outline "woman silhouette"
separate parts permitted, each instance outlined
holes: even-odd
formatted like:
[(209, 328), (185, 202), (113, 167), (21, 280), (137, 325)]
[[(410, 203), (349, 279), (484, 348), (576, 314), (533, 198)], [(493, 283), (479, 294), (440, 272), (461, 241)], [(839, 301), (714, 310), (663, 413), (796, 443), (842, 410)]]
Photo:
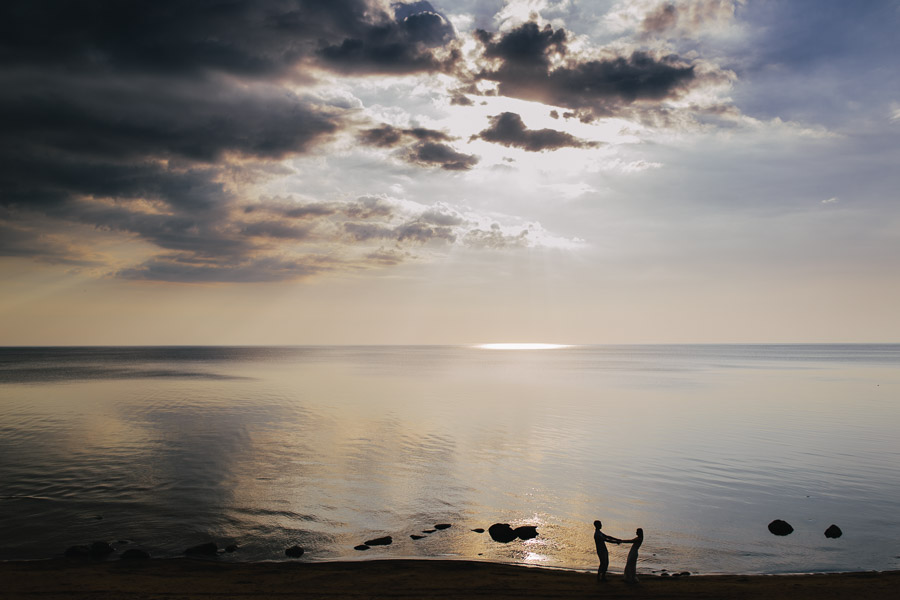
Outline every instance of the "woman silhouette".
[(643, 531), (641, 527), (636, 530), (636, 537), (630, 540), (624, 540), (625, 543), (633, 543), (627, 557), (624, 573), (624, 581), (627, 583), (636, 583), (639, 581), (636, 575), (636, 569), (639, 549), (643, 541)]

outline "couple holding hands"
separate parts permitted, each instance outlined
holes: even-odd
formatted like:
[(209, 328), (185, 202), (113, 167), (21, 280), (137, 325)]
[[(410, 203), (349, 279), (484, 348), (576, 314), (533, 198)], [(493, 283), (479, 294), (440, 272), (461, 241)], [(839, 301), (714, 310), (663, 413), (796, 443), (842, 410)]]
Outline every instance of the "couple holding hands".
[(636, 567), (639, 549), (643, 541), (643, 531), (641, 527), (636, 530), (636, 537), (629, 540), (623, 540), (604, 534), (601, 530), (602, 525), (601, 521), (597, 520), (593, 522), (595, 527), (594, 538), (597, 553), (600, 563), (597, 576), (599, 581), (606, 581), (606, 572), (609, 565), (609, 555), (606, 545), (606, 541), (614, 544), (631, 543), (632, 545), (627, 558), (624, 573), (624, 579), (626, 583), (637, 583), (638, 579), (636, 575)]

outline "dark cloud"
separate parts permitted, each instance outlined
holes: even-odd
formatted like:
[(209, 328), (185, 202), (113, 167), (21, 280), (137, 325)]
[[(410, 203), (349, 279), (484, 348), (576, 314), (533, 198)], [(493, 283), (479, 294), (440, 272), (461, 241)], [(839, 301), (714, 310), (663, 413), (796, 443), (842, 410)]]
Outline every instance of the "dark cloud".
[(0, 257), (34, 258), (49, 264), (69, 265), (78, 267), (99, 266), (99, 261), (86, 256), (82, 250), (53, 234), (43, 230), (37, 231), (33, 228), (21, 223), (17, 226), (3, 223), (0, 219)]
[(480, 160), (475, 156), (461, 153), (444, 142), (456, 139), (444, 132), (420, 127), (408, 128), (399, 128), (385, 124), (379, 127), (362, 130), (357, 138), (367, 145), (383, 148), (403, 148), (397, 153), (400, 158), (413, 164), (426, 167), (439, 167), (443, 169), (456, 171), (472, 169)]
[(279, 221), (257, 221), (243, 226), (240, 231), (244, 236), (281, 239), (288, 240), (302, 240), (310, 237), (310, 229), (306, 227), (301, 227)]
[[(331, 215), (322, 205), (284, 207), (284, 213), (264, 215), (238, 211), (241, 182), (269, 176), (271, 161), (308, 153), (343, 129), (354, 109), (296, 93), (278, 79), (314, 62), (320, 48), (395, 22), (394, 16), (363, 0), (340, 0), (326, 3), (302, 0), (269, 1), (123, 2), (98, 0), (82, 3), (37, 1), (0, 4), (0, 208), (0, 226), (7, 233), (4, 254), (82, 265), (90, 236), (69, 245), (28, 224), (42, 221), (79, 226), (81, 231), (129, 236), (155, 246), (164, 256), (127, 275), (175, 280), (174, 271), (215, 279), (213, 264), (237, 273), (251, 263), (279, 278), (295, 263), (300, 275), (311, 272), (306, 263), (268, 260), (275, 240), (303, 241), (313, 235), (315, 229), (294, 221)], [(229, 280), (245, 275), (222, 275)]]
[(349, 217), (356, 219), (389, 218), (393, 216), (395, 210), (395, 206), (385, 198), (380, 196), (364, 196), (351, 203), (344, 205), (341, 211)]
[(621, 56), (599, 60), (580, 60), (568, 57), (567, 36), (563, 29), (554, 31), (549, 25), (541, 29), (532, 21), (504, 34), (492, 34), (480, 29), (476, 34), (482, 45), (487, 64), (478, 74), (478, 78), (498, 82), (500, 94), (588, 112), (594, 117), (617, 115), (635, 102), (660, 100), (677, 97), (686, 89), (698, 81), (694, 67), (675, 56), (654, 56), (646, 52), (636, 51), (629, 56)]
[(434, 226), (420, 221), (416, 221), (402, 226), (398, 231), (398, 241), (402, 242), (408, 240), (413, 240), (421, 243), (425, 243), (434, 240), (444, 240), (451, 243), (455, 241), (456, 238), (451, 227), (441, 226)]
[(405, 157), (407, 161), (418, 165), (439, 167), (445, 170), (456, 171), (468, 170), (474, 167), (479, 161), (478, 157), (458, 152), (448, 145), (429, 141), (417, 143), (410, 147)]
[(454, 140), (445, 132), (418, 127), (401, 129), (385, 124), (379, 127), (364, 130), (359, 134), (359, 139), (368, 145), (386, 148), (396, 147), (404, 143), (417, 140), (422, 141), (444, 142)]
[(516, 147), (533, 152), (558, 149), (566, 147), (583, 148), (598, 147), (598, 143), (579, 139), (567, 133), (551, 129), (531, 130), (527, 129), (519, 114), (510, 112), (505, 112), (489, 118), (491, 125), (473, 137), (510, 147)]
[(333, 204), (314, 202), (299, 204), (295, 202), (275, 197), (277, 198), (264, 198), (257, 204), (244, 206), (243, 213), (250, 214), (260, 212), (272, 214), (279, 218), (296, 219), (309, 219), (332, 215), (338, 210)]
[[(297, 91), (295, 83), (310, 80), (323, 70), (356, 73), (411, 73), (450, 69), (458, 58), (453, 26), (426, 1), (389, 5), (380, 0), (197, 0), (193, 2), (158, 0), (63, 2), (50, 0), (0, 2), (0, 254), (78, 266), (100, 266), (103, 257), (91, 249), (99, 238), (133, 240), (152, 255), (141, 265), (115, 273), (124, 278), (181, 282), (270, 281), (300, 278), (339, 269), (388, 264), (406, 257), (404, 246), (458, 241), (471, 226), (456, 212), (439, 207), (409, 211), (381, 197), (364, 197), (348, 202), (297, 201), (291, 198), (246, 199), (245, 185), (291, 171), (287, 158), (311, 154), (343, 132), (358, 128), (359, 115), (347, 100), (327, 100)], [(454, 171), (471, 169), (479, 159), (453, 148), (448, 133), (421, 127), (396, 128), (385, 125), (360, 132), (362, 143), (386, 149), (411, 164)], [(368, 241), (389, 240), (398, 250), (377, 254)], [(509, 42), (498, 41), (497, 52), (512, 52)]]
[(394, 19), (384, 19), (367, 27), (356, 35), (348, 37), (338, 44), (331, 44), (319, 49), (318, 55), (324, 65), (338, 71), (358, 74), (450, 71), (461, 57), (459, 50), (452, 47), (441, 49), (455, 39), (455, 32), (448, 20), (425, 1), (409, 3), (393, 3)]
[(54, 154), (96, 159), (113, 158), (118, 162), (131, 159), (162, 158), (182, 158), (194, 161), (215, 162), (228, 154), (266, 159), (304, 152), (340, 128), (342, 110), (318, 104), (276, 86), (258, 84), (251, 87), (236, 85), (226, 80), (205, 78), (195, 82), (172, 81), (161, 79), (117, 79), (36, 75), (18, 76), (8, 74), (2, 78), (6, 84), (0, 91), (0, 134), (7, 148), (15, 141), (17, 152), (35, 156)]
[(460, 93), (458, 93), (451, 96), (450, 103), (451, 105), (466, 106), (473, 106), (475, 103), (465, 95)]
[(94, 0), (87, 2), (60, 2), (56, 0), (10, 0), (0, 5), (0, 61), (9, 64), (40, 64), (55, 67), (153, 73), (195, 73), (212, 70), (253, 77), (282, 75), (319, 56), (341, 68), (349, 68), (345, 61), (349, 57), (366, 63), (355, 68), (397, 72), (433, 70), (439, 62), (429, 50), (454, 38), (452, 26), (426, 2), (417, 8), (394, 7), (404, 17), (398, 20), (383, 4), (362, 0), (197, 0), (186, 3), (179, 0)]
[(507, 69), (521, 68), (528, 71), (541, 67), (545, 69), (549, 68), (551, 55), (555, 53), (561, 55), (566, 54), (566, 44), (567, 36), (565, 30), (561, 29), (554, 31), (550, 24), (541, 29), (535, 22), (527, 22), (519, 27), (499, 37), (483, 30), (476, 30), (476, 38), (484, 45), (484, 56), (494, 59), (499, 59)]

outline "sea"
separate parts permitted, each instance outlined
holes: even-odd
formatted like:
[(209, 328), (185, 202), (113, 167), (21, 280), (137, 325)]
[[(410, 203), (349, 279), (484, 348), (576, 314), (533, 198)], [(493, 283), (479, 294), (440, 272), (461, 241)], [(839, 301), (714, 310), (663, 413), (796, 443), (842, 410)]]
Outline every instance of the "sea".
[[(900, 569), (900, 345), (328, 346), (304, 347), (33, 347), (0, 349), (0, 560), (43, 559), (62, 555), (69, 546), (107, 540), (119, 552), (140, 547), (155, 557), (180, 557), (186, 548), (206, 542), (238, 547), (215, 561), (288, 561), (284, 549), (299, 544), (305, 551), (300, 561), (368, 560), (390, 558), (465, 559), (581, 570), (597, 569), (592, 521), (600, 519), (606, 534), (628, 540), (643, 527), (638, 573), (797, 573)], [(538, 537), (501, 544), (484, 531), (496, 523), (537, 526)], [(611, 572), (622, 572), (629, 545), (611, 546)], [(795, 529), (787, 536), (772, 535), (767, 525), (780, 518)], [(391, 535), (392, 544), (356, 550), (364, 541)], [(838, 539), (823, 535), (832, 523), (843, 531)]]

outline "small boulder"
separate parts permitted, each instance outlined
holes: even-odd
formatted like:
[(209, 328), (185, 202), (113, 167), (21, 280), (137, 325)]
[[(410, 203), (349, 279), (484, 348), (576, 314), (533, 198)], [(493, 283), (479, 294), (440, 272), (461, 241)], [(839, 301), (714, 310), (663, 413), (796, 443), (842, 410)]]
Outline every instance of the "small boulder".
[(285, 555), (292, 558), (297, 558), (301, 557), (304, 553), (304, 549), (298, 545), (294, 545), (284, 550)]
[(98, 559), (103, 558), (114, 552), (114, 548), (109, 543), (101, 541), (95, 541), (90, 546), (90, 557)]
[(74, 558), (78, 559), (90, 557), (90, 547), (86, 545), (75, 545), (67, 548), (64, 554), (65, 558)]
[(437, 524), (433, 527), (437, 530), (442, 530), (447, 529), (451, 527), (451, 524), (443, 523), (439, 524)]
[(508, 523), (495, 523), (489, 527), (488, 532), (492, 539), (495, 541), (503, 543), (508, 543), (517, 538), (518, 536)]
[(228, 553), (232, 553), (236, 551), (239, 547), (239, 545), (237, 544), (232, 544), (227, 546), (226, 546), (224, 550)]
[(425, 529), (427, 530), (422, 530), (422, 533), (431, 534), (429, 533), (433, 533), (437, 530), (435, 529)]
[(354, 549), (358, 551), (366, 551), (366, 550), (370, 549), (369, 545), (361, 544), (354, 547)]
[(521, 526), (514, 529), (513, 531), (519, 539), (525, 540), (530, 539), (537, 537), (538, 533), (535, 526)]
[(413, 534), (411, 534), (410, 537), (411, 539), (416, 540), (422, 539), (426, 537), (425, 536)]
[(122, 553), (120, 557), (121, 560), (145, 560), (150, 558), (150, 554), (146, 551), (141, 549), (135, 548), (131, 548)]
[(826, 529), (824, 533), (825, 537), (832, 539), (838, 538), (842, 536), (842, 531), (837, 525), (833, 524)]
[(779, 536), (786, 536), (790, 534), (794, 531), (793, 527), (785, 521), (778, 519), (771, 522), (768, 526), (768, 530), (773, 534)]
[(482, 528), (477, 528), (470, 530), (476, 533), (484, 533), (485, 530)]
[(385, 536), (383, 537), (377, 538), (370, 540), (365, 541), (364, 544), (368, 546), (391, 545), (393, 540), (391, 536)]
[(184, 554), (190, 556), (216, 556), (218, 552), (218, 546), (213, 542), (209, 542), (197, 545), (189, 548), (184, 551)]

